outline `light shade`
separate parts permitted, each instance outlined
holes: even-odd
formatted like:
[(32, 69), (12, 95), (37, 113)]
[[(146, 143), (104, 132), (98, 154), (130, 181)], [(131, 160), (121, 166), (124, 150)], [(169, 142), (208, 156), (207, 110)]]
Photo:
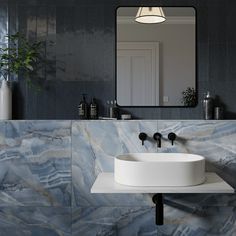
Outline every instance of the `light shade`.
[(161, 7), (139, 7), (137, 14), (135, 18), (135, 21), (142, 23), (151, 24), (164, 22), (166, 20), (165, 15)]

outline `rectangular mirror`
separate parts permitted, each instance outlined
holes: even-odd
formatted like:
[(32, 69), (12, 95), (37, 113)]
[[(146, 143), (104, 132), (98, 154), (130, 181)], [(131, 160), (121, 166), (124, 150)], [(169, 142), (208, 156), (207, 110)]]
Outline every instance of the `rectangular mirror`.
[(195, 107), (197, 102), (196, 79), (196, 16), (194, 7), (118, 7), (117, 14), (116, 51), (116, 98), (118, 106), (185, 106)]

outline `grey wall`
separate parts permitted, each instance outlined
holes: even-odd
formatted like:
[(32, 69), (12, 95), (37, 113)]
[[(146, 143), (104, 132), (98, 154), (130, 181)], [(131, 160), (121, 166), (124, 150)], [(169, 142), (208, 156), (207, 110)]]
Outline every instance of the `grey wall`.
[[(14, 119), (77, 119), (77, 108), (82, 92), (98, 98), (100, 102), (100, 111), (104, 114), (104, 104), (106, 100), (114, 98), (115, 94), (115, 10), (119, 6), (147, 4), (147, 1), (133, 0), (81, 0), (75, 1), (71, 0), (65, 1), (47, 0), (21, 1), (9, 0), (10, 24), (12, 31), (18, 27), (20, 31), (32, 38), (51, 40), (55, 42), (54, 46), (46, 52), (47, 57), (51, 58), (54, 66), (49, 73), (45, 72), (44, 91), (38, 94), (28, 88), (24, 82), (16, 83), (14, 94)], [(236, 108), (235, 102), (236, 74), (235, 64), (236, 58), (236, 33), (233, 29), (236, 18), (236, 2), (232, 0), (208, 0), (204, 1), (198, 0), (181, 0), (177, 2), (173, 0), (158, 1), (150, 0), (148, 4), (159, 4), (165, 6), (195, 6), (197, 11), (197, 28), (198, 36), (197, 40), (198, 52), (198, 85), (200, 98), (204, 91), (210, 90), (221, 99), (227, 110), (226, 118), (235, 118)], [(132, 108), (126, 109), (138, 118), (189, 119), (202, 118), (200, 102), (196, 108)]]
[[(181, 102), (182, 98), (182, 92), (188, 88), (186, 87), (195, 87), (196, 81), (196, 73), (195, 68), (196, 64), (195, 45), (195, 24), (163, 24), (157, 25), (133, 24), (127, 23), (129, 24), (117, 24), (117, 41), (120, 42), (124, 41), (131, 42), (159, 42), (159, 74), (160, 78), (159, 87), (160, 106), (184, 106)], [(169, 100), (166, 104), (163, 100), (163, 96), (168, 96)]]

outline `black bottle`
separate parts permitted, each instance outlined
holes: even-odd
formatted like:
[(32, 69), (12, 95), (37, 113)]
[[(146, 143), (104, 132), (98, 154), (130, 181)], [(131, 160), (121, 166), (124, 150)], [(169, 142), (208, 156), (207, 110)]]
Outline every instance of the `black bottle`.
[(96, 102), (95, 103), (95, 98), (92, 98), (92, 100), (90, 104), (90, 119), (98, 119), (98, 106)]
[(117, 101), (115, 100), (114, 99), (113, 106), (114, 118), (118, 118), (117, 119), (119, 118), (119, 109), (117, 105)]
[(83, 120), (84, 119), (88, 119), (88, 105), (86, 101), (86, 94), (83, 94), (83, 98), (79, 105), (79, 118)]

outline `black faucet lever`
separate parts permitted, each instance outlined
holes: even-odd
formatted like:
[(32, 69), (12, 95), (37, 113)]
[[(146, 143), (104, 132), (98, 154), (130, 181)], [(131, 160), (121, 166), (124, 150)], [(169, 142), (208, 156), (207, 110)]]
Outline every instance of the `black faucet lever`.
[(155, 133), (154, 133), (153, 137), (156, 142), (157, 140), (157, 147), (160, 148), (161, 148), (161, 142), (162, 134), (161, 134), (157, 132)]
[(172, 132), (168, 134), (168, 138), (171, 142), (173, 147), (174, 142), (176, 139), (176, 134)]
[(144, 142), (147, 138), (147, 134), (142, 132), (139, 134), (139, 138), (142, 142), (142, 145), (144, 145)]

